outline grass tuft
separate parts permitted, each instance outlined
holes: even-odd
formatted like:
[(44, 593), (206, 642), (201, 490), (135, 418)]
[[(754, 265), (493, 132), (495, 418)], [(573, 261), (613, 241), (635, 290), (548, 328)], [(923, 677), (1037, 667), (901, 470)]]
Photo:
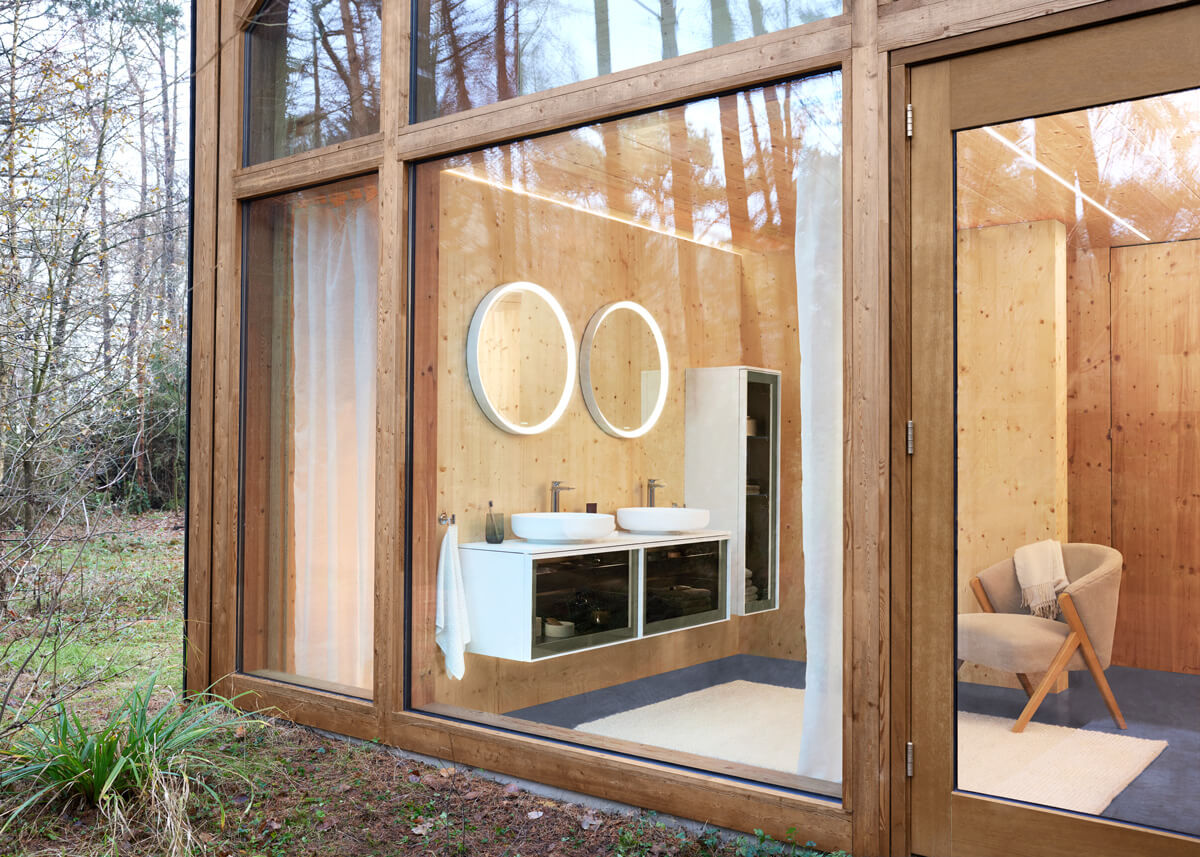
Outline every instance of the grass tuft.
[(209, 779), (239, 777), (251, 785), (240, 772), (236, 758), (214, 749), (212, 739), (219, 731), (259, 722), (255, 716), (238, 711), (231, 700), (212, 694), (199, 694), (184, 701), (174, 694), (169, 703), (155, 710), (152, 704), (158, 673), (129, 690), (103, 723), (91, 728), (64, 705), (57, 705), (49, 719), (25, 727), (6, 748), (0, 748), (0, 804), (5, 821), (0, 833), (24, 815), (57, 799), (79, 800), (95, 807), (120, 838), (128, 838), (131, 817), (145, 816), (168, 854), (187, 854), (194, 844), (187, 812), (189, 794), (199, 788), (220, 807), (224, 806)]

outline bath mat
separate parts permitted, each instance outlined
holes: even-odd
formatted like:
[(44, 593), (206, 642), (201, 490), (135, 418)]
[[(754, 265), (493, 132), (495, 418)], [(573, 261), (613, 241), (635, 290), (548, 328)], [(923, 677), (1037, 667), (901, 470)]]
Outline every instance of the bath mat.
[(1168, 742), (1031, 722), (1022, 734), (1011, 733), (1013, 719), (961, 712), (958, 716), (958, 789), (1097, 815), (1165, 749)]
[(804, 690), (739, 680), (718, 685), (581, 724), (576, 728), (581, 731), (794, 774), (799, 757)]

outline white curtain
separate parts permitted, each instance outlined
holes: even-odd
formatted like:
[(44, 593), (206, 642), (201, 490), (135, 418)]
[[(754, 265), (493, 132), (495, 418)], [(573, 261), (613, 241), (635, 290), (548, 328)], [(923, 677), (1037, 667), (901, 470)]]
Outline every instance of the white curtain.
[(295, 619), (294, 658), (296, 675), (371, 692), (373, 671), (373, 556), (375, 461), (375, 346), (377, 291), (377, 207), (374, 199), (355, 198), (354, 192), (319, 199), (294, 209), (293, 261), (294, 467), (291, 485), (294, 514)]
[(843, 370), (841, 157), (806, 147), (798, 166), (795, 252), (801, 369), (802, 514), (805, 594), (805, 633), (807, 656), (803, 722), (797, 773), (837, 783), (842, 780), (843, 512)]

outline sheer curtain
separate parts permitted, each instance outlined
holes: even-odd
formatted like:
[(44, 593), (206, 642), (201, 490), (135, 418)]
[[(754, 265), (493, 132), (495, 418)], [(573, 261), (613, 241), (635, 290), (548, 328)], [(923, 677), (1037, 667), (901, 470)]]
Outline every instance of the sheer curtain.
[(375, 436), (375, 345), (377, 290), (377, 207), (374, 195), (353, 192), (323, 195), (294, 209), (293, 256), (293, 324), (294, 464), (291, 478), (295, 583), (295, 674), (371, 694), (373, 670), (373, 564)]
[(805, 147), (798, 164), (795, 251), (801, 368), (802, 515), (804, 552), (806, 669), (803, 724), (797, 774), (833, 782), (842, 782), (843, 507), (843, 368), (841, 162), (840, 156)]

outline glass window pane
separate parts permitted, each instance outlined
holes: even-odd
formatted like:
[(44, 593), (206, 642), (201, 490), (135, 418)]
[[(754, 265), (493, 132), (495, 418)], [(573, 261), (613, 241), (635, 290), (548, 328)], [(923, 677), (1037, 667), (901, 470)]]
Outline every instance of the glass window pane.
[[(418, 708), (828, 795), (840, 795), (842, 747), (843, 430), (841, 77), (831, 72), (420, 164), (415, 172), (418, 294), (437, 293), (437, 438), (413, 439), (427, 455), (436, 454), (436, 509), (458, 515), (444, 554), (460, 558), (462, 590), (451, 567), (413, 567), (412, 700)], [(557, 323), (506, 310), (504, 296), (547, 291), (572, 330), (580, 370), (562, 414), (535, 432), (526, 421), (495, 422), (487, 414), (544, 394), (547, 380), (564, 378), (565, 355), (528, 344), (559, 341)], [(563, 515), (533, 519), (538, 526), (621, 526), (616, 532), (568, 543), (515, 537), (531, 514), (556, 508)], [(489, 503), (508, 523), (503, 543), (486, 542)]]
[(1198, 451), (1200, 447), (1200, 304), (1200, 197), (1194, 180), (1200, 167), (1200, 89), (965, 130), (956, 134), (957, 519), (957, 786), (961, 789), (1200, 836), (1196, 775), (1200, 767), (1200, 527)]
[(310, 3), (267, 0), (248, 32), (245, 163), (255, 164), (378, 132), (381, 19), (381, 0), (322, 0)]
[(768, 33), (843, 13), (842, 0), (622, 0), (594, 0), (582, 2), (559, 2), (508, 0), (417, 0), (417, 64), (415, 119), (420, 121)]
[(242, 486), (242, 670), (360, 697), (372, 695), (375, 387), (375, 333), (378, 243), (376, 178), (366, 177), (252, 202), (245, 207), (246, 240)]

